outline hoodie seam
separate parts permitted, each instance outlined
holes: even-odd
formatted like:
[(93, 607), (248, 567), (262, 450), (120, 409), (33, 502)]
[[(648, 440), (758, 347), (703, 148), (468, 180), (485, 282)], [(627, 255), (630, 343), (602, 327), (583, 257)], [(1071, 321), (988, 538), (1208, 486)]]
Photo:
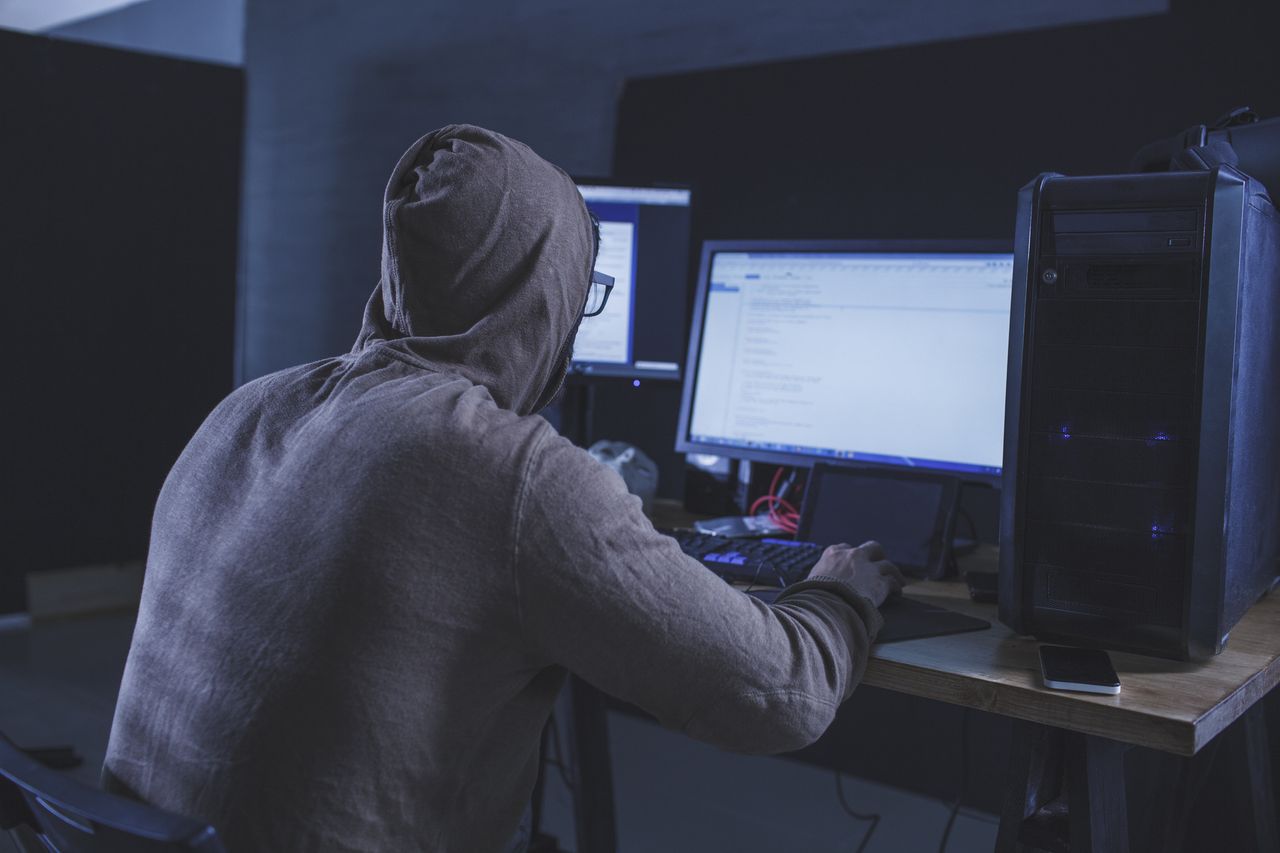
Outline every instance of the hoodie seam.
[(513, 513), (512, 528), (511, 573), (516, 609), (517, 623), (521, 630), (528, 634), (529, 629), (526, 623), (521, 592), (519, 564), (524, 505), (528, 494), (533, 464), (548, 439), (544, 432), (532, 448), (521, 473), (520, 486)]
[(435, 366), (408, 353), (385, 346), (385, 341), (371, 345), (373, 355), (388, 358), (428, 372), (440, 372)]

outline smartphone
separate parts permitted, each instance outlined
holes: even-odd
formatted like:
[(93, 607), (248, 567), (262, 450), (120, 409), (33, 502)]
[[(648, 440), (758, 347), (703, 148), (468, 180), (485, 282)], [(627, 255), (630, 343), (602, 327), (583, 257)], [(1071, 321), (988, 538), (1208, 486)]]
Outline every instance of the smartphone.
[(1048, 688), (1062, 690), (1106, 694), (1118, 694), (1121, 690), (1120, 682), (1106, 652), (1101, 650), (1045, 645), (1041, 645), (1039, 651), (1044, 685)]

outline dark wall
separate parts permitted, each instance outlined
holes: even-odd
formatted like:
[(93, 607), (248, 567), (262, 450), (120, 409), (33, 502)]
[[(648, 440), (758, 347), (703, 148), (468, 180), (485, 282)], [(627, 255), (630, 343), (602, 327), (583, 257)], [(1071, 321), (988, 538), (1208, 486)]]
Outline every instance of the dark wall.
[(5, 130), (0, 136), (0, 279), (5, 289), (6, 414), (2, 422), (4, 535), (0, 553), (0, 612), (20, 608), (24, 573), (36, 569), (141, 558), (145, 553), (152, 509), (167, 470), (204, 417), (232, 387), (234, 316), (243, 87), (242, 71), (0, 31), (0, 78)]
[(619, 117), (615, 166), (619, 172), (695, 182), (700, 192), (697, 221), (702, 237), (1003, 237), (1012, 235), (1015, 192), (1042, 170), (1079, 173), (1123, 171), (1136, 148), (1247, 103), (1267, 115), (1280, 115), (1279, 4), (1257, 0), (1181, 0), (1165, 15), (759, 66), (630, 81), (624, 92)]

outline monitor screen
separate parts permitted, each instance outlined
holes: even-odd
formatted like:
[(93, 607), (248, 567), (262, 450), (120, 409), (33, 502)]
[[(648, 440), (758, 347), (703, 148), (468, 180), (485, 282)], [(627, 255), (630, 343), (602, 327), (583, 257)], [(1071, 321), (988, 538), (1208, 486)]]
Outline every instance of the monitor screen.
[(577, 184), (589, 208), (600, 220), (601, 240), (596, 269), (614, 277), (615, 283), (602, 314), (584, 319), (575, 340), (572, 371), (584, 375), (668, 379), (679, 379), (687, 342), (686, 335), (691, 191), (687, 188), (625, 185), (581, 179)]
[(1006, 244), (973, 241), (788, 243), (757, 241), (704, 246), (677, 449), (793, 464), (825, 461), (938, 470), (988, 479), (999, 475), (1002, 465), (1005, 392), (1013, 258)]

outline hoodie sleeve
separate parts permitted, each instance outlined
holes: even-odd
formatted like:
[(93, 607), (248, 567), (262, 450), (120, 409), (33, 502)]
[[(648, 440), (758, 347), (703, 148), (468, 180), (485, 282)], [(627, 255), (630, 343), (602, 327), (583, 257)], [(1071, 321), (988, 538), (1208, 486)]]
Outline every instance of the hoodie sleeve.
[(516, 509), (514, 567), (521, 621), (532, 642), (546, 657), (606, 692), (646, 710), (664, 725), (725, 749), (768, 754), (798, 749), (816, 740), (829, 725), (839, 704), (850, 695), (865, 670), (869, 647), (881, 620), (873, 604), (837, 581), (808, 582), (770, 606), (731, 587), (681, 551), (673, 539), (656, 532), (619, 476), (557, 435), (546, 439), (533, 452)]

